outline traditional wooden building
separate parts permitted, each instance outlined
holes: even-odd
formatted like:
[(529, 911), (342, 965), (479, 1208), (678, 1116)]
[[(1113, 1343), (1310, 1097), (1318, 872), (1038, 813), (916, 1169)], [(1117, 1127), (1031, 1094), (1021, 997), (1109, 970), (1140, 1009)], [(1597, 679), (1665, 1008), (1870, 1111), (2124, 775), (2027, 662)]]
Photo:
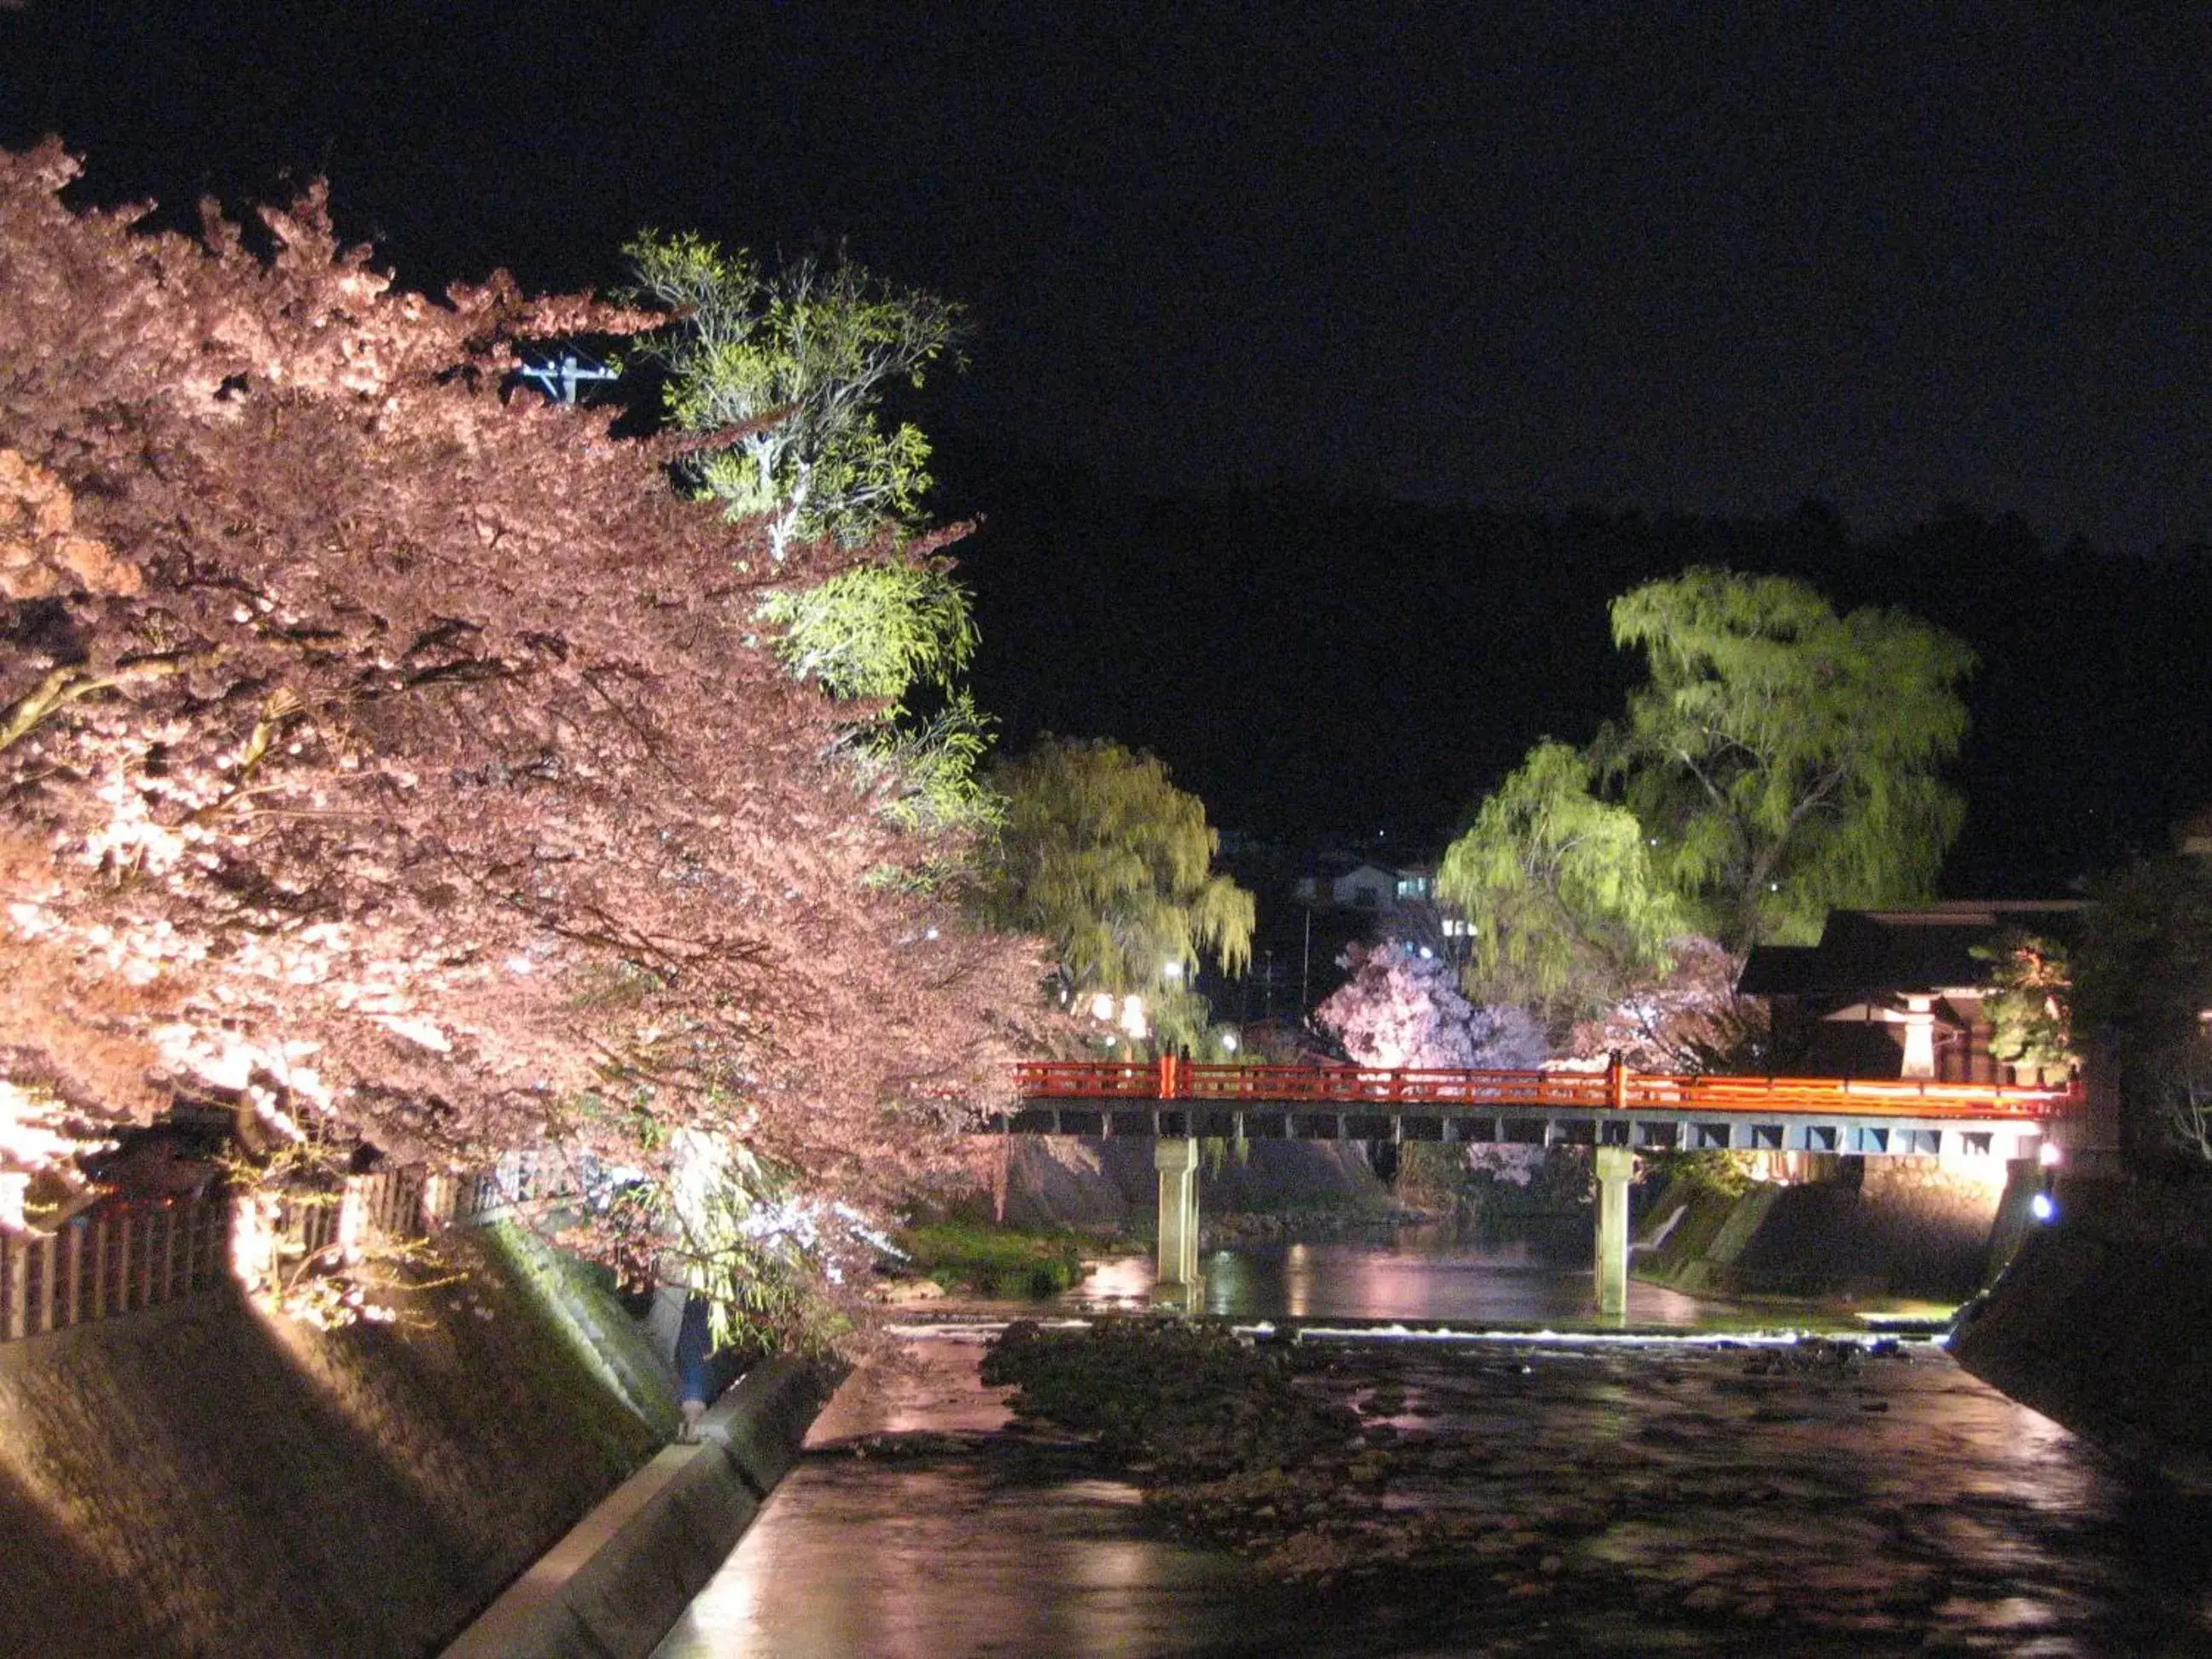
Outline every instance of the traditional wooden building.
[(1761, 945), (1752, 951), (1738, 981), (1738, 992), (1766, 999), (1771, 1012), (1775, 1070), (1796, 1075), (1931, 1079), (1965, 1082), (2030, 1082), (1989, 1053), (1992, 1027), (1982, 1005), (1990, 984), (1990, 963), (1974, 953), (2014, 931), (2063, 939), (2071, 938), (2082, 903), (2071, 900), (1946, 902), (1897, 910), (1838, 910), (1830, 912), (1819, 944), (1808, 946)]

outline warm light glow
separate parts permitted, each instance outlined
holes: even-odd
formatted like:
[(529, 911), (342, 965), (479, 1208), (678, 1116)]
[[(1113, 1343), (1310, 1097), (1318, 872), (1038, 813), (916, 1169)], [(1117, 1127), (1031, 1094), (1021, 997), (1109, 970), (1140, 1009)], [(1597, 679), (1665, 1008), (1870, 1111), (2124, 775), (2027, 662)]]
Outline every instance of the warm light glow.
[(2051, 1168), (2058, 1165), (2062, 1160), (2062, 1150), (2056, 1142), (2045, 1139), (2040, 1147), (2038, 1155), (2039, 1164), (2045, 1168)]
[(1183, 977), (1184, 965), (1180, 959), (1170, 958), (1163, 963), (1163, 975), (1170, 982), (1178, 981)]
[(1102, 992), (1094, 995), (1091, 1001), (1090, 1011), (1093, 1018), (1103, 1022), (1109, 1022), (1113, 1019), (1115, 1010), (1115, 999), (1109, 994)]

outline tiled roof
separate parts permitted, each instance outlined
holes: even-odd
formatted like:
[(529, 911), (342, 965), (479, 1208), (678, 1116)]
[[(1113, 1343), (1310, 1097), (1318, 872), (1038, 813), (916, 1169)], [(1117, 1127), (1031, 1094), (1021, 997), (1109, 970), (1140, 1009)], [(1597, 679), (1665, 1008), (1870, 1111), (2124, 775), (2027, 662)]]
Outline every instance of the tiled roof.
[(2065, 935), (2070, 933), (2081, 902), (2073, 900), (1949, 902), (1906, 910), (1831, 911), (1817, 946), (1759, 946), (1752, 951), (1738, 982), (1739, 991), (1759, 995), (1854, 996), (1978, 985), (1987, 981), (1990, 965), (1973, 957), (1972, 951), (2009, 928)]

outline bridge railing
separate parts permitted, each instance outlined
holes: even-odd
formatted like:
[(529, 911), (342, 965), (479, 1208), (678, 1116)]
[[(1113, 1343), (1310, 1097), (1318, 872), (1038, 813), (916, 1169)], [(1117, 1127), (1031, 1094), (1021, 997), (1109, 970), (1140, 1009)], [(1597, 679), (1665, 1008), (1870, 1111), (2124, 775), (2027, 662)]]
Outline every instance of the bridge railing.
[(1027, 1099), (1108, 1099), (1566, 1109), (1612, 1109), (1627, 1111), (1709, 1114), (1817, 1112), (1874, 1116), (2045, 1119), (2062, 1115), (2080, 1103), (2078, 1091), (1986, 1084), (1641, 1073), (1615, 1066), (1596, 1071), (1364, 1068), (1359, 1066), (1205, 1064), (1169, 1055), (1152, 1062), (1041, 1060), (1019, 1063), (1018, 1084)]

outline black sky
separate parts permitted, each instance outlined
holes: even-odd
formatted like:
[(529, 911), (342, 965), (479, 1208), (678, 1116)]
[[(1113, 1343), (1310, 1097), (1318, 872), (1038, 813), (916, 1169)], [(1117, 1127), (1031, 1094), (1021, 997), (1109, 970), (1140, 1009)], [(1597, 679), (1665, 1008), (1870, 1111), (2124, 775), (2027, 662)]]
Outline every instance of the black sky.
[(988, 426), (1155, 487), (1291, 477), (1496, 505), (1771, 513), (1821, 496), (1859, 526), (1887, 527), (1950, 498), (2115, 545), (2191, 538), (2212, 522), (2209, 33), (2200, 8), (1674, 8), (1336, 4), (1311, 7), (379, 4), (154, 6), (33, 1), (0, 17), (0, 141), (58, 131), (90, 155), (94, 195), (268, 192), (283, 170), (329, 174), (346, 228), (376, 237), (406, 282), (432, 285), (503, 262), (534, 286), (608, 282), (617, 246), (641, 224), (698, 228), (764, 250), (846, 240), (869, 263), (974, 307), (976, 366), (944, 418)]
[[(503, 264), (534, 289), (611, 284), (638, 228), (695, 228), (767, 254), (844, 245), (884, 274), (963, 301), (974, 314), (971, 371), (933, 384), (915, 414), (944, 446), (946, 508), (997, 515), (967, 553), (987, 631), (979, 684), (1017, 739), (1045, 725), (1152, 744), (1231, 823), (1280, 830), (1369, 820), (1433, 837), (1539, 735), (1586, 739), (1630, 674), (1604, 641), (1603, 601), (1669, 556), (1733, 555), (1729, 536), (1666, 526), (1667, 514), (1784, 518), (1808, 497), (1833, 503), (1859, 540), (1789, 529), (1747, 556), (1814, 576), (1842, 601), (1908, 605), (1962, 628), (1986, 622), (1960, 880), (1984, 890), (2063, 880), (2212, 794), (2199, 624), (2157, 606), (2159, 579), (2112, 578), (2084, 600), (2030, 548), (1993, 577), (1984, 539), (1946, 529), (1917, 552), (1887, 539), (1952, 501), (2111, 551), (2195, 542), (2212, 528), (2212, 14), (2193, 6), (2017, 8), (1064, 4), (219, 3), (169, 6), (0, 0), (0, 145), (58, 132), (89, 160), (82, 198), (252, 201), (325, 173), (343, 233), (374, 240), (404, 284), (435, 289)], [(1551, 515), (1553, 529), (1468, 520), (1461, 505)], [(1572, 514), (1649, 514), (1658, 528), (1622, 536)], [(1202, 513), (1136, 499), (1207, 492)]]

